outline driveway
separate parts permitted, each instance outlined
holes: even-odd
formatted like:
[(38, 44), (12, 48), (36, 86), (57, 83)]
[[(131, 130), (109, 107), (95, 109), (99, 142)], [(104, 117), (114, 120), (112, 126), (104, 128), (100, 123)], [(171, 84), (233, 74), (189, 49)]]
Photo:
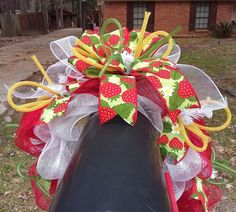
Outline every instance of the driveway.
[(49, 43), (54, 40), (68, 36), (73, 35), (78, 37), (81, 33), (81, 29), (77, 28), (68, 28), (70, 29), (57, 30), (45, 35), (38, 36), (34, 38), (34, 37), (29, 36), (28, 39), (22, 42), (6, 46), (0, 47), (0, 114), (4, 112), (6, 108), (3, 103), (6, 101), (6, 97), (7, 91), (4, 86), (5, 83), (9, 86), (18, 81), (25, 79), (30, 76), (33, 72), (37, 71), (37, 67), (36, 67), (31, 59), (31, 55), (35, 54), (38, 58), (42, 64), (46, 69), (46, 66), (53, 63), (55, 59), (49, 48)]

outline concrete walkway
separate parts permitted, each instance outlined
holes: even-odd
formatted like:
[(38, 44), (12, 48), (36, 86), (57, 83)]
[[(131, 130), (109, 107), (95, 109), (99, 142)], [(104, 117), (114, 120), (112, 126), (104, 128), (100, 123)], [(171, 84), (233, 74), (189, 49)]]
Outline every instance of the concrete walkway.
[(23, 80), (30, 76), (33, 72), (37, 71), (37, 67), (36, 67), (31, 59), (31, 55), (35, 54), (44, 66), (51, 64), (55, 61), (54, 55), (50, 52), (49, 43), (54, 40), (59, 39), (71, 35), (77, 36), (78, 37), (81, 33), (81, 29), (77, 28), (72, 28), (68, 29), (58, 30), (48, 34), (39, 36), (35, 38), (29, 36), (28, 40), (23, 42), (2, 47), (0, 47), (0, 115), (6, 110), (6, 97), (7, 91), (4, 86), (5, 83), (9, 86), (18, 81)]

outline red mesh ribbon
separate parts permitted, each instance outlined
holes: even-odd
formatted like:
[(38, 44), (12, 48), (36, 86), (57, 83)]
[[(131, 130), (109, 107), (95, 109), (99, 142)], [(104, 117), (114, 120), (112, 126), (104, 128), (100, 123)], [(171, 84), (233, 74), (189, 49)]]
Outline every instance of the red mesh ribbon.
[[(195, 191), (194, 189), (194, 185), (192, 185), (192, 186), (189, 190), (184, 192), (180, 199), (177, 201), (179, 212), (205, 212), (205, 210), (200, 200), (193, 199), (192, 196)], [(207, 205), (208, 209), (213, 209), (218, 203), (221, 199), (222, 193), (221, 194), (221, 190), (218, 186), (212, 185), (203, 185), (203, 189), (206, 195), (208, 200)]]
[[(32, 178), (31, 183), (32, 188), (35, 196), (35, 201), (38, 207), (39, 207), (44, 210), (48, 210), (49, 207), (51, 202), (51, 199), (50, 199), (45, 195), (43, 193), (38, 187), (36, 184), (36, 182), (34, 178)], [(29, 172), (29, 176), (32, 177), (37, 177), (38, 175), (36, 168), (37, 162), (35, 163), (30, 167)]]
[(34, 156), (38, 157), (40, 154), (44, 146), (44, 143), (34, 144), (31, 141), (31, 139), (34, 139), (39, 140), (35, 135), (33, 131), (35, 126), (39, 124), (41, 115), (44, 108), (42, 108), (32, 112), (24, 113), (20, 122), (19, 127), (16, 133), (15, 139), (15, 143), (17, 147), (18, 147), (22, 150)]
[[(200, 155), (202, 160), (202, 170), (199, 174), (198, 177), (202, 179), (207, 179), (211, 176), (212, 172), (211, 155), (211, 145), (208, 145), (207, 149), (203, 152), (199, 152)], [(201, 138), (200, 138), (196, 135), (190, 131), (189, 132), (189, 137), (193, 144), (199, 147), (202, 146), (202, 142)], [(200, 120), (195, 120), (196, 123), (203, 125), (205, 125), (205, 121), (202, 119), (198, 119)], [(206, 131), (202, 131), (205, 135), (209, 136), (209, 135)]]

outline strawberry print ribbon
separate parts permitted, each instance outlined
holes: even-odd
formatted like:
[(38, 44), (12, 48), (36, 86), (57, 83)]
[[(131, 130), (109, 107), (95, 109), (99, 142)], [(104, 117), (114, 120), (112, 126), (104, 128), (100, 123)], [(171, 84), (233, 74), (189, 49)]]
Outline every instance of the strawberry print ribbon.
[[(175, 124), (182, 109), (186, 109), (195, 107), (198, 108), (200, 107), (196, 94), (192, 86), (189, 82), (183, 75), (177, 66), (172, 62), (167, 59), (158, 57), (158, 58), (143, 59), (137, 58), (132, 60), (133, 54), (138, 41), (139, 32), (135, 31), (129, 32), (125, 29), (121, 29), (108, 34), (104, 35), (105, 43), (105, 49), (109, 49), (109, 52), (118, 52), (120, 36), (125, 37), (121, 51), (122, 56), (117, 55), (115, 58), (112, 54), (108, 59), (102, 47), (100, 35), (87, 31), (81, 36), (81, 41), (91, 49), (93, 49), (97, 57), (96, 60), (92, 57), (87, 56), (87, 61), (93, 61), (104, 67), (109, 59), (110, 63), (106, 66), (109, 70), (105, 72), (100, 80), (100, 90), (98, 91), (100, 96), (99, 109), (101, 124), (108, 121), (117, 115), (119, 115), (129, 124), (134, 125), (136, 120), (135, 116), (137, 115), (137, 96), (139, 88), (135, 85), (143, 78), (147, 79), (152, 87), (145, 95), (148, 95), (148, 92), (156, 92), (156, 98), (160, 98), (164, 107), (173, 123)], [(68, 60), (79, 72), (83, 73), (85, 77), (88, 80), (92, 78), (99, 78), (100, 72), (99, 68), (95, 68), (89, 64), (84, 60), (77, 58), (75, 54)], [(160, 36), (155, 36), (142, 50), (143, 53), (150, 49), (152, 45), (160, 40)], [(74, 92), (80, 92), (81, 86)], [(129, 83), (134, 85), (134, 87), (130, 88)], [(127, 68), (127, 60), (130, 62)]]

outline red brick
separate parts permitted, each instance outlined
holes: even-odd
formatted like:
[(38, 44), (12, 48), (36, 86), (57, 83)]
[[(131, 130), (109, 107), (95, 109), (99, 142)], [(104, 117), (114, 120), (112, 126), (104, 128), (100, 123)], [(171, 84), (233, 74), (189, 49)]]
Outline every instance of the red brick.
[(169, 32), (176, 28), (178, 25), (182, 25), (182, 29), (181, 33), (188, 33), (189, 20), (190, 8), (190, 2), (156, 2), (155, 7), (155, 30), (163, 30)]
[[(200, 35), (205, 36), (208, 32), (189, 32), (190, 1), (155, 1), (155, 17), (154, 30), (163, 30), (169, 32), (176, 28), (178, 25), (182, 26), (182, 30), (179, 34), (191, 35), (198, 36)], [(110, 1), (105, 1), (102, 7), (102, 11), (104, 20), (111, 17), (115, 18), (119, 20), (123, 26), (127, 26), (127, 4), (125, 1), (121, 2), (122, 1), (114, 2), (116, 1), (108, 2)], [(216, 22), (231, 22), (233, 18), (233, 8), (235, 3), (231, 1), (218, 1), (217, 4), (217, 15)], [(114, 27), (109, 27), (110, 31), (116, 28)]]
[[(102, 9), (103, 19), (105, 20), (109, 18), (115, 18), (120, 21), (120, 22), (122, 26), (126, 26), (127, 24), (127, 15), (126, 17), (127, 10), (127, 6), (126, 2), (106, 2), (102, 5)], [(108, 26), (108, 31), (110, 31), (118, 28), (114, 26), (110, 26), (109, 28)]]
[(222, 22), (231, 22), (233, 17), (233, 6), (232, 2), (218, 2), (217, 5), (217, 23)]

